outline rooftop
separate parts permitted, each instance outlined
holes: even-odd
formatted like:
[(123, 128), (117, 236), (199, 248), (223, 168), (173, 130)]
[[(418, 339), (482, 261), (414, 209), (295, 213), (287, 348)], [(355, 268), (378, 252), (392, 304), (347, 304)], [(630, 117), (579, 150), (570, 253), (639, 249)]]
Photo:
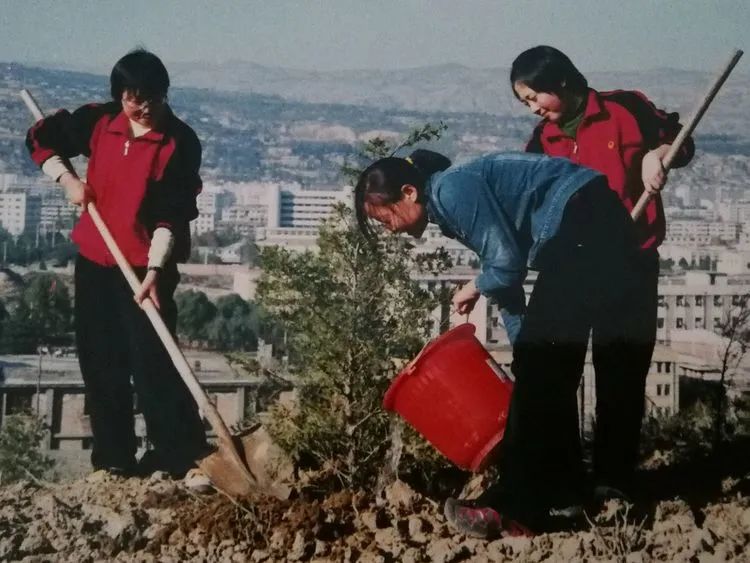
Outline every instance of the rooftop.
[[(77, 356), (56, 357), (51, 355), (0, 355), (0, 387), (36, 385), (41, 370), (40, 384), (45, 387), (77, 387), (83, 385)], [(225, 357), (215, 352), (195, 351), (188, 351), (185, 356), (189, 364), (200, 381), (207, 384), (216, 385), (224, 384), (253, 386), (261, 382), (261, 378), (229, 365)]]

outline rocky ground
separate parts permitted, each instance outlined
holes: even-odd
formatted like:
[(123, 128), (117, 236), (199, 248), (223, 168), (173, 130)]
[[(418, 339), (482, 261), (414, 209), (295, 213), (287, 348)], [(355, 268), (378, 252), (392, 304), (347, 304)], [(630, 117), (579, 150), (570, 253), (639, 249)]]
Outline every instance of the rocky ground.
[(439, 503), (421, 496), (399, 481), (377, 497), (367, 493), (339, 493), (319, 499), (306, 494), (290, 501), (234, 502), (219, 493), (197, 496), (158, 472), (148, 479), (120, 479), (99, 471), (82, 480), (53, 484), (39, 481), (23, 482), (0, 489), (0, 560), (5, 561), (302, 561), (612, 561), (750, 561), (750, 476), (722, 480), (713, 500), (697, 504), (690, 500), (657, 500), (647, 509), (611, 503), (591, 518), (586, 530), (577, 532), (483, 541), (455, 534), (446, 525)]

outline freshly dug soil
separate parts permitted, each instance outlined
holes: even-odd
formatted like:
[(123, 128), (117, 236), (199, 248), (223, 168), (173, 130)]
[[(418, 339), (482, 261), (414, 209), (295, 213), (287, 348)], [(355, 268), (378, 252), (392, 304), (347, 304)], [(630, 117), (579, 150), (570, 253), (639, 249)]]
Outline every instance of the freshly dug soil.
[(302, 495), (290, 501), (263, 500), (235, 502), (219, 493), (199, 497), (159, 472), (147, 479), (120, 479), (99, 471), (82, 480), (57, 484), (24, 482), (0, 488), (0, 561), (9, 561), (256, 561), (406, 561), (527, 561), (750, 561), (750, 477), (726, 480), (716, 498), (699, 508), (679, 499), (656, 501), (649, 507), (610, 502), (599, 514), (590, 516), (588, 529), (583, 531), (485, 541), (454, 534), (445, 522), (440, 504), (420, 496), (399, 480), (377, 497), (370, 493), (345, 491), (319, 498)]

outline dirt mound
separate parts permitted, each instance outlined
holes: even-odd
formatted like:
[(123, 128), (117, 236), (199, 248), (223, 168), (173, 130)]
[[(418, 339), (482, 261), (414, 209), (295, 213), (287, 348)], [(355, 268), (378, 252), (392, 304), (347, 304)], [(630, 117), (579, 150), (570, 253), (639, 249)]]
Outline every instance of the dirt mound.
[(185, 560), (240, 561), (514, 561), (626, 560), (631, 561), (750, 561), (750, 499), (740, 492), (749, 479), (727, 482), (724, 497), (696, 514), (683, 500), (660, 501), (651, 513), (636, 515), (629, 506), (612, 502), (591, 519), (587, 531), (485, 541), (454, 534), (445, 523), (439, 504), (425, 498), (398, 481), (377, 498), (370, 493), (343, 492), (323, 498), (301, 497), (287, 501), (235, 502), (222, 495), (196, 496), (158, 472), (146, 480), (115, 478), (98, 471), (84, 480), (61, 484), (21, 483), (0, 490), (0, 561), (181, 561)]

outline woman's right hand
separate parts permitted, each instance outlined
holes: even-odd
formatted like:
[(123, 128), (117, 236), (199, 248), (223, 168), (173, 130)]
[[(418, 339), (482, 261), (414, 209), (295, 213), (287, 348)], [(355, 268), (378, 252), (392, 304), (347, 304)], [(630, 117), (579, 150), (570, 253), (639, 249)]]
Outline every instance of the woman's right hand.
[(471, 280), (456, 291), (452, 299), (453, 308), (458, 313), (462, 315), (466, 315), (470, 314), (474, 307), (480, 296), (480, 293), (476, 287), (474, 280)]
[(75, 205), (79, 205), (85, 210), (89, 202), (94, 201), (94, 196), (93, 191), (90, 186), (71, 173), (67, 172), (60, 177), (59, 182), (64, 188), (68, 201)]

